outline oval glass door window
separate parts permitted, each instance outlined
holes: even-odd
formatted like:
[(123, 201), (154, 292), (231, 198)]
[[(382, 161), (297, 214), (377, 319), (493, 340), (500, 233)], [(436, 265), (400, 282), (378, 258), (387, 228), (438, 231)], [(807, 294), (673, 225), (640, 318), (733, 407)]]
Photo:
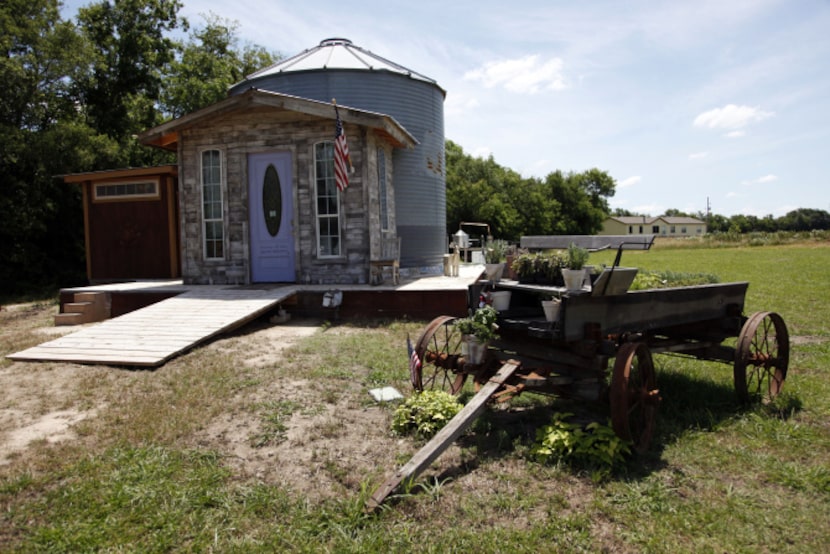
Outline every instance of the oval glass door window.
[(269, 164), (265, 172), (262, 193), (262, 206), (265, 223), (269, 234), (274, 238), (278, 233), (281, 225), (282, 213), (282, 192), (278, 174), (273, 164)]

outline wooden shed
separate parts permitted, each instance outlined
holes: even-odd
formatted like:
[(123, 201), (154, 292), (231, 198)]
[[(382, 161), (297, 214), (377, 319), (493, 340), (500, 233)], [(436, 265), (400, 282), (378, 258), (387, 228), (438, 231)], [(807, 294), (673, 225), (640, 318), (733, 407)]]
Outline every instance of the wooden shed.
[(336, 114), (333, 104), (289, 95), (252, 89), (149, 130), (138, 137), (143, 144), (178, 152), (182, 279), (187, 284), (235, 284), (285, 282), (332, 284), (369, 284), (375, 262), (395, 254), (396, 236), (393, 148), (412, 148), (418, 141), (391, 116), (342, 106), (339, 111), (353, 165), (348, 187), (342, 190), (335, 186), (333, 157)]
[(64, 175), (64, 182), (82, 186), (87, 276), (91, 283), (143, 279), (167, 279), (180, 277), (179, 217), (177, 195), (177, 165), (167, 165), (158, 167), (136, 168)]

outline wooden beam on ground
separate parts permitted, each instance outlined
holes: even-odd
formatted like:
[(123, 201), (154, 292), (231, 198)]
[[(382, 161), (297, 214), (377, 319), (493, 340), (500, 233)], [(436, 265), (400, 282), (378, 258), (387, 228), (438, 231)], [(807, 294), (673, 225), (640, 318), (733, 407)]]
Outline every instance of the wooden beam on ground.
[(378, 487), (366, 503), (366, 512), (375, 512), (387, 497), (405, 481), (415, 478), (422, 472), (462, 434), (484, 410), (487, 402), (493, 394), (498, 391), (520, 366), (519, 362), (511, 360), (504, 363), (497, 373), (490, 379), (459, 413), (399, 470)]

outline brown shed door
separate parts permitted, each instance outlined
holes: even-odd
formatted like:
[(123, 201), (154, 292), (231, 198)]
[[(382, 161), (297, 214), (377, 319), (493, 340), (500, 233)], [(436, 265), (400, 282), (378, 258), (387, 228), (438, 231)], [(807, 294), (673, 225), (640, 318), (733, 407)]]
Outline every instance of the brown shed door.
[(95, 280), (126, 279), (150, 279), (169, 278), (177, 275), (177, 268), (171, 268), (171, 236), (168, 201), (169, 190), (163, 181), (158, 185), (160, 189), (158, 198), (140, 200), (132, 199), (96, 199), (94, 183), (89, 199), (89, 235), (90, 279)]

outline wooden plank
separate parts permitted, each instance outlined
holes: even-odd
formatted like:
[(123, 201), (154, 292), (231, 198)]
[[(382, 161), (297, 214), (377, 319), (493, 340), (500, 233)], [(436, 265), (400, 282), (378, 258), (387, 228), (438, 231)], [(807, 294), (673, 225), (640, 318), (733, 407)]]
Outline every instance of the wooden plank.
[(156, 366), (220, 334), (237, 328), (263, 314), (296, 293), (293, 287), (268, 290), (220, 289), (196, 289), (139, 310), (8, 356), (9, 359), (22, 360), (62, 361), (119, 365)]
[(426, 444), (412, 459), (377, 488), (366, 504), (366, 510), (370, 512), (377, 510), (386, 498), (406, 480), (414, 479), (451, 445), (478, 416), (483, 412), (490, 397), (500, 389), (505, 382), (520, 366), (519, 362), (509, 360), (503, 364), (494, 377), (490, 379), (459, 413)]

